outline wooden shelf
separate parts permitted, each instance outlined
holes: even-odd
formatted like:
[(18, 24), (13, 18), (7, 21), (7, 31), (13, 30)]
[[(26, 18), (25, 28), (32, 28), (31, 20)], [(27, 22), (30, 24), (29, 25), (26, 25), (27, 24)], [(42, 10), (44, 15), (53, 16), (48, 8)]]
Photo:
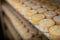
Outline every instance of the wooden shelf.
[[(19, 3), (12, 0), (6, 0), (6, 3), (2, 5), (3, 10), (4, 10), (5, 14), (8, 16), (8, 18), (10, 18), (11, 20), (10, 20), (14, 26), (13, 26), (20, 36), (21, 35), (22, 38), (25, 39), (22, 35), (21, 32), (20, 32), (21, 30), (20, 30), (20, 26), (24, 27), (23, 26), (26, 26), (27, 27), (27, 29), (30, 29), (30, 30), (33, 34), (35, 34), (35, 37), (37, 37), (37, 36), (41, 36), (43, 33), (45, 36), (49, 38), (49, 33), (45, 33), (42, 31), (42, 28), (40, 28), (38, 25), (34, 25), (31, 20), (28, 20), (26, 16), (24, 16), (24, 13), (23, 13), (20, 11), (21, 9), (20, 7), (23, 6)], [(19, 23), (20, 22), (21, 25), (17, 27), (16, 25), (15, 25), (17, 21)], [(13, 15), (9, 17), (9, 15)], [(15, 16), (16, 19), (13, 18)], [(13, 29), (9, 31), (12, 31)], [(33, 30), (31, 30), (32, 28)], [(38, 35), (36, 35), (38, 33)], [(16, 20), (16, 19), (18, 19)], [(13, 17), (12, 16), (13, 16)], [(12, 21), (11, 20), (12, 20)], [(14, 21), (15, 20), (15, 21)], [(34, 33), (33, 32), (34, 32)]]
[[(28, 22), (36, 28), (43, 33), (43, 34), (49, 38), (49, 34), (47, 33), (42, 32), (44, 29), (40, 28), (38, 25), (34, 25), (30, 19), (29, 21), (26, 16), (23, 16), (25, 15), (21, 12), (20, 11), (21, 4), (17, 2), (10, 0), (6, 0), (7, 4), (9, 4), (11, 6), (10, 10), (11, 8), (14, 9), (19, 15), (20, 16), (21, 16), (25, 19), (23, 20), (28, 20), (26, 22)], [(19, 17), (18, 16), (18, 18), (19, 18)]]
[[(24, 26), (26, 26), (27, 29), (29, 29), (33, 36), (33, 34), (36, 36), (33, 38), (40, 39), (35, 37), (41, 36), (42, 36), (41, 32), (36, 29), (33, 25), (26, 20), (25, 19), (25, 18), (21, 16), (23, 15), (18, 15), (17, 13), (19, 12), (16, 12), (9, 6), (5, 4), (3, 5), (2, 6), (2, 7), (6, 15), (10, 20), (10, 22), (13, 22), (10, 24), (13, 24), (13, 26), (19, 35), (21, 35), (23, 39), (25, 39), (22, 35), (20, 31), (22, 31), (20, 28)], [(17, 22), (19, 25), (18, 27), (16, 24)], [(35, 34), (38, 33), (38, 35)], [(21, 25), (20, 26), (20, 24), (21, 24)], [(24, 29), (24, 28), (23, 27), (23, 29)], [(24, 33), (24, 35), (25, 35), (25, 34)]]

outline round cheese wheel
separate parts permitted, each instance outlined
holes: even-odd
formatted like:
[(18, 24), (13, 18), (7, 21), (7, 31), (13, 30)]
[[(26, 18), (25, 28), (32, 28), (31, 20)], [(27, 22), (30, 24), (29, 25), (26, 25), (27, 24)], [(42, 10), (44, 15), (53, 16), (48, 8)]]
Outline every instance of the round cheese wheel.
[(45, 16), (41, 14), (37, 14), (32, 17), (32, 22), (35, 24), (39, 24), (40, 21), (45, 18)]
[(56, 16), (55, 15), (54, 20), (56, 23), (57, 24), (59, 24), (60, 26), (60, 16)]
[(38, 12), (35, 10), (26, 10), (25, 13), (26, 16), (30, 18)]
[(20, 11), (22, 11), (22, 5), (19, 6), (21, 7), (17, 6), (16, 8)]
[(52, 26), (49, 30), (50, 38), (54, 40), (60, 40), (60, 25), (56, 25)]
[(52, 10), (50, 11), (55, 10), (57, 9), (57, 7), (48, 3), (49, 4), (44, 4), (43, 7), (49, 9), (47, 10)]
[(49, 8), (50, 5), (51, 7), (51, 4), (45, 4), (44, 3), (43, 8)]
[(33, 4), (32, 9), (36, 10), (40, 8), (40, 6), (36, 5), (34, 6)]
[(44, 32), (48, 32), (48, 30), (51, 26), (55, 25), (55, 22), (51, 19), (44, 19), (42, 20), (41, 20), (39, 24), (44, 30)]
[[(22, 11), (20, 11), (24, 14), (22, 15), (27, 15), (25, 14), (27, 10), (30, 10), (30, 7), (25, 6), (27, 5), (22, 5)], [(24, 9), (24, 10), (23, 11), (23, 9)]]
[(59, 16), (60, 14), (60, 9), (57, 9), (56, 11), (58, 14)]
[(23, 6), (22, 4), (22, 6), (23, 9), (21, 10), (26, 9), (32, 9), (29, 7), (24, 4)]
[(52, 11), (48, 11), (45, 13), (43, 14), (48, 18), (52, 18), (57, 15), (56, 12)]
[(32, 3), (30, 1), (26, 1), (25, 4), (26, 5), (31, 8), (32, 7)]
[(44, 8), (40, 8), (39, 7), (38, 12), (41, 14), (47, 11), (48, 10)]
[(48, 6), (48, 8), (46, 9), (53, 11), (51, 10), (56, 10), (58, 8), (55, 6)]

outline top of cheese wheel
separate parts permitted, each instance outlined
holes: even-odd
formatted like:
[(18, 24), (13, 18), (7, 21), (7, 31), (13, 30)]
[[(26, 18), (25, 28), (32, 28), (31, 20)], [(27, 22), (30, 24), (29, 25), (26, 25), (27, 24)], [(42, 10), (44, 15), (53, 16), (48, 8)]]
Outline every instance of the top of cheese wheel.
[(26, 10), (25, 12), (29, 14), (36, 14), (38, 12), (35, 10)]
[(50, 27), (54, 25), (56, 23), (51, 19), (44, 19), (40, 21), (40, 25), (43, 27)]
[(31, 10), (30, 12), (34, 14), (38, 13), (37, 12), (36, 10)]
[(25, 9), (31, 9), (31, 8), (25, 5), (22, 5), (22, 8)]
[(41, 8), (38, 10), (45, 11), (48, 9), (42, 8)]
[(37, 5), (32, 5), (32, 6), (33, 9), (37, 9), (41, 7)]
[(49, 12), (45, 12), (50, 15), (54, 15), (55, 14), (56, 16), (56, 12), (52, 11), (47, 11)]
[(36, 18), (36, 20), (40, 19), (40, 20), (45, 18), (46, 17), (42, 14), (37, 14), (32, 17), (33, 19)]
[(32, 22), (35, 24), (40, 24), (38, 23), (46, 17), (42, 14), (37, 14), (33, 16), (32, 17)]
[(60, 16), (55, 16), (54, 19), (55, 21), (60, 22)]
[(52, 18), (57, 15), (56, 12), (52, 11), (46, 11), (48, 12), (44, 13), (47, 18)]
[(39, 7), (38, 12), (44, 12), (48, 10), (45, 8), (40, 8)]

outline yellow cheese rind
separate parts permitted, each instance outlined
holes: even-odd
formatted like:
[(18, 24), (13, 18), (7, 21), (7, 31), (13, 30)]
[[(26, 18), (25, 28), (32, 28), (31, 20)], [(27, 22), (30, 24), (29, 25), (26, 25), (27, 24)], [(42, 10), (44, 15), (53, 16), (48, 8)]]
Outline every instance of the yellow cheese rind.
[(42, 14), (37, 14), (32, 17), (32, 22), (35, 24), (39, 24), (40, 21), (46, 17)]

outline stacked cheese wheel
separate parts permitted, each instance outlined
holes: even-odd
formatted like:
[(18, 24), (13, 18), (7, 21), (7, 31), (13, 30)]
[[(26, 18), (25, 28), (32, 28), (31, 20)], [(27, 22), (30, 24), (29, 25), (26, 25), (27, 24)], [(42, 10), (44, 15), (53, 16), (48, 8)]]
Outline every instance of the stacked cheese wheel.
[(55, 9), (60, 8), (60, 4), (59, 6), (60, 3), (54, 2), (51, 0), (37, 0), (39, 1), (35, 0), (31, 0), (32, 2), (38, 5), (40, 5), (45, 8), (47, 8), (49, 10), (57, 10)]
[[(60, 35), (59, 35), (60, 30), (58, 30), (58, 27), (60, 29), (59, 27), (60, 27), (60, 26), (57, 26), (60, 25), (60, 5), (58, 6), (58, 3), (55, 4), (55, 3), (52, 3), (52, 1), (49, 2), (49, 1), (44, 1), (44, 0), (41, 0), (40, 3), (38, 3), (39, 0), (38, 1), (35, 1), (35, 0), (31, 0), (31, 2), (29, 1), (28, 2), (26, 1), (24, 2), (24, 5), (25, 5), (30, 8), (29, 10), (25, 10), (25, 13), (24, 14), (25, 14), (25, 16), (27, 16), (29, 18), (30, 17), (30, 19), (27, 20), (31, 20), (34, 25), (39, 25), (40, 27), (44, 29), (43, 32), (49, 32), (50, 35), (53, 35), (52, 37), (54, 37), (54, 38), (52, 38), (53, 40), (55, 37), (56, 39), (59, 39)], [(59, 32), (55, 33), (56, 31), (59, 31)], [(57, 25), (56, 27), (55, 25)], [(53, 33), (51, 31), (53, 31)], [(55, 28), (57, 28), (55, 29)], [(53, 29), (51, 30), (51, 29)], [(54, 35), (53, 34), (54, 33)], [(39, 6), (40, 5), (40, 6)], [(54, 26), (55, 26), (55, 27)], [(51, 36), (50, 36), (51, 37)], [(57, 38), (56, 38), (57, 37)]]

